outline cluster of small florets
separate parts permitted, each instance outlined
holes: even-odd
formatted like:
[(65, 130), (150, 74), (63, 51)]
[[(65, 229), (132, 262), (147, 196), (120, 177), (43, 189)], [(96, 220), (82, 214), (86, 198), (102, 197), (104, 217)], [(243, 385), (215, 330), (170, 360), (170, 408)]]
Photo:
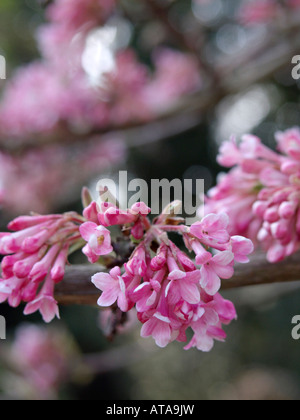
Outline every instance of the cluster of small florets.
[(299, 250), (300, 246), (300, 131), (297, 127), (286, 131), (277, 133), (276, 138), (278, 146), (278, 153), (265, 146), (259, 138), (248, 135), (243, 137), (240, 143), (233, 139), (222, 146), (218, 160), (220, 164), (226, 167), (233, 168), (228, 174), (221, 176), (218, 185), (209, 192), (206, 205), (206, 211), (213, 212), (226, 212), (230, 219), (230, 230), (232, 234), (244, 235), (267, 251), (267, 257), (270, 262), (278, 262)]
[[(221, 279), (230, 279), (234, 273), (234, 262), (248, 263), (248, 255), (254, 250), (251, 241), (239, 236), (231, 237), (227, 230), (229, 221), (226, 215), (209, 215), (201, 221), (189, 227), (184, 225), (182, 220), (174, 215), (174, 210), (180, 203), (172, 203), (152, 224), (147, 215), (152, 211), (143, 203), (138, 203), (126, 211), (106, 202), (100, 210), (94, 202), (85, 211), (85, 216), (92, 220), (80, 226), (81, 234), (87, 242), (84, 252), (92, 263), (101, 255), (106, 255), (112, 251), (109, 227), (119, 225), (126, 237), (131, 236), (137, 245), (124, 265), (117, 265), (108, 273), (101, 272), (92, 277), (92, 282), (103, 292), (97, 304), (102, 307), (117, 307), (125, 314), (135, 307), (139, 321), (143, 324), (141, 333), (143, 337), (153, 336), (158, 346), (164, 347), (173, 341), (187, 342), (187, 330), (191, 329), (193, 333), (192, 339), (185, 348), (196, 347), (201, 350), (208, 351), (212, 348), (215, 339), (222, 341), (227, 337), (222, 329), (222, 324), (229, 324), (237, 315), (232, 303), (223, 299), (219, 292), (221, 285)], [(182, 251), (169, 237), (170, 232), (176, 232), (181, 236), (187, 252)], [(191, 257), (196, 256), (195, 262)]]
[(75, 213), (67, 213), (63, 215), (52, 215), (42, 216), (38, 215), (28, 216), (22, 216), (12, 221), (8, 227), (14, 233), (0, 233), (0, 254), (6, 255), (1, 262), (0, 299), (1, 304), (6, 301), (13, 307), (19, 306), (22, 301), (26, 303), (24, 314), (29, 315), (39, 310), (45, 322), (50, 322), (55, 316), (59, 317), (58, 305), (54, 298), (54, 291), (55, 285), (63, 280), (69, 253), (76, 244), (81, 241), (79, 226), (83, 222), (83, 218)]
[[(195, 347), (208, 352), (212, 347), (215, 339), (223, 341), (226, 336), (221, 325), (230, 323), (237, 315), (232, 303), (223, 299), (219, 292), (222, 279), (229, 279), (234, 275), (234, 262), (248, 263), (248, 256), (253, 250), (252, 241), (240, 236), (230, 236), (228, 232), (229, 218), (224, 214), (216, 215), (212, 214), (189, 227), (176, 215), (180, 202), (171, 203), (152, 223), (149, 216), (151, 209), (141, 202), (134, 204), (130, 209), (124, 210), (113, 204), (91, 202), (84, 210), (83, 217), (74, 213), (59, 215), (21, 217), (10, 223), (9, 227), (15, 233), (2, 233), (0, 237), (0, 252), (5, 255), (2, 264), (2, 278), (0, 282), (0, 296), (2, 302), (8, 299), (9, 305), (18, 306), (22, 301), (26, 302), (25, 315), (40, 310), (46, 323), (59, 315), (57, 303), (54, 298), (55, 284), (63, 280), (68, 255), (81, 247), (91, 264), (100, 262), (110, 268), (110, 272), (101, 272), (92, 277), (92, 283), (102, 291), (98, 306), (127, 313), (136, 307), (138, 319), (143, 325), (141, 333), (143, 337), (152, 336), (161, 348), (173, 341), (187, 342), (187, 330), (191, 329), (193, 336), (185, 348)], [(176, 233), (181, 236), (185, 251), (179, 248), (169, 237), (169, 233)], [(112, 239), (112, 226), (119, 226), (119, 238)]]

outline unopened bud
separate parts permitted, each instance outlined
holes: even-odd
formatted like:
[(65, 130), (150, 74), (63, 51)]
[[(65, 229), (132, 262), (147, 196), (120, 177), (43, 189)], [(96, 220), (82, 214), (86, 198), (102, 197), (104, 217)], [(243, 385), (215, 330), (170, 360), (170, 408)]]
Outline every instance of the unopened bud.
[(182, 214), (182, 202), (183, 201), (178, 200), (174, 201), (165, 207), (165, 208), (162, 213), (164, 215), (171, 217), (178, 216), (176, 215)]
[(90, 191), (87, 187), (83, 187), (82, 189), (81, 196), (83, 208), (87, 208), (93, 201), (92, 196)]

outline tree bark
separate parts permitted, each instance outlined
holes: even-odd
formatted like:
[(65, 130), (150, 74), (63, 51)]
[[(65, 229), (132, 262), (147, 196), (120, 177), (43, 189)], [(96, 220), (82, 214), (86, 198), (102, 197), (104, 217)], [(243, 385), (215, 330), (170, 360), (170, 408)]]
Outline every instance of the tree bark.
[[(231, 279), (222, 281), (222, 290), (228, 290), (236, 288), (276, 283), (293, 282), (300, 281), (300, 253), (295, 254), (284, 261), (276, 264), (271, 264), (266, 261), (266, 255), (263, 253), (257, 253), (252, 256), (250, 264), (237, 264), (235, 268), (235, 274)], [(91, 282), (91, 277), (98, 272), (106, 270), (101, 265), (75, 265), (67, 268), (64, 281), (56, 286), (56, 298), (60, 304), (96, 305), (101, 293)]]

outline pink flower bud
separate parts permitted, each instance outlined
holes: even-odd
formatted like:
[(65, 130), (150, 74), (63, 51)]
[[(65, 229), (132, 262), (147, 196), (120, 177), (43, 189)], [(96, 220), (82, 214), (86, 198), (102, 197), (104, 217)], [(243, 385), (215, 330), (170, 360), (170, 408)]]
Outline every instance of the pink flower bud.
[(64, 245), (66, 246), (61, 250), (56, 259), (51, 270), (51, 277), (54, 282), (54, 283), (58, 283), (62, 281), (64, 277), (65, 273), (65, 269), (67, 261), (69, 248), (68, 245)]
[(288, 202), (284, 202), (280, 205), (279, 212), (280, 217), (284, 218), (285, 219), (289, 219), (293, 217), (297, 208), (297, 203)]
[(278, 221), (280, 217), (278, 211), (278, 206), (272, 206), (265, 211), (264, 216), (264, 220), (265, 220), (270, 223), (273, 223)]
[(30, 280), (35, 283), (38, 283), (45, 279), (51, 267), (52, 267), (55, 260), (60, 249), (60, 244), (58, 244), (51, 247), (43, 258), (38, 262), (34, 265), (29, 275)]
[(83, 214), (83, 216), (89, 221), (98, 224), (98, 215), (99, 211), (98, 210), (98, 206), (96, 202), (92, 202), (89, 206), (84, 209)]
[(38, 216), (22, 216), (15, 219), (13, 221), (9, 223), (8, 228), (10, 230), (14, 231), (18, 231), (26, 229), (37, 225), (44, 224), (50, 221), (57, 220), (62, 216), (58, 215), (50, 215), (42, 216), (36, 215)]
[(151, 264), (150, 265), (152, 270), (154, 271), (158, 271), (162, 269), (165, 265), (167, 261), (167, 246), (163, 243), (160, 247), (158, 251), (156, 256), (151, 260)]

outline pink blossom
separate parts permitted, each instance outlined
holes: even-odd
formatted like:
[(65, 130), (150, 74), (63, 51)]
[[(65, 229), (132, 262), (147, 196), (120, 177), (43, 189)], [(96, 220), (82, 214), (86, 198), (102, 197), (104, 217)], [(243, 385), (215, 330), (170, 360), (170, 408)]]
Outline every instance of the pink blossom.
[(253, 0), (249, 2), (246, 2), (242, 7), (239, 13), (240, 19), (243, 24), (259, 24), (268, 22), (272, 20), (276, 16), (280, 9), (276, 1), (272, 0)]
[(63, 279), (65, 274), (66, 261), (68, 260), (69, 248), (68, 244), (66, 244), (60, 251), (57, 255), (55, 260), (53, 264), (52, 265), (51, 272), (50, 272), (52, 280), (56, 283), (60, 283)]
[(166, 296), (169, 302), (178, 303), (181, 299), (190, 304), (198, 304), (200, 300), (200, 291), (199, 286), (201, 275), (200, 270), (196, 270), (192, 272), (185, 273), (185, 276), (181, 278), (180, 277), (172, 278), (172, 272), (169, 276), (169, 280), (171, 280), (168, 285), (166, 291)]
[(150, 265), (153, 271), (158, 271), (162, 269), (165, 265), (167, 261), (167, 256), (168, 248), (165, 243), (162, 243), (158, 250), (156, 255), (151, 261), (151, 265)]
[(147, 271), (146, 252), (145, 248), (141, 246), (137, 248), (126, 265), (126, 270), (129, 274), (139, 276), (143, 276), (145, 275)]
[[(117, 213), (117, 220), (120, 224), (131, 221), (126, 227), (127, 236), (131, 233), (138, 220), (142, 220), (144, 225), (144, 234), (140, 243), (124, 265), (124, 275), (120, 267), (116, 267), (109, 273), (98, 273), (91, 280), (102, 293), (97, 305), (104, 307), (117, 305), (121, 311), (127, 312), (136, 307), (138, 320), (143, 324), (141, 332), (142, 337), (153, 337), (158, 346), (165, 347), (173, 341), (187, 342), (187, 330), (192, 329), (195, 335), (186, 349), (194, 346), (204, 351), (210, 350), (215, 340), (224, 340), (226, 336), (222, 328), (222, 324), (227, 324), (237, 316), (232, 304), (224, 302), (218, 294), (221, 284), (221, 279), (229, 279), (234, 273), (234, 260), (245, 262), (253, 249), (251, 241), (239, 236), (231, 237), (228, 232), (228, 217), (224, 215), (209, 215), (190, 229), (179, 223), (172, 224), (172, 214), (167, 218), (160, 216), (151, 224), (147, 217), (148, 209), (140, 215), (138, 210), (134, 218), (128, 219), (134, 208)], [(187, 253), (178, 248), (168, 237), (168, 231), (178, 233), (189, 251), (194, 250), (196, 254), (196, 265), (190, 258)], [(106, 216), (116, 209), (114, 205), (107, 203), (100, 208), (99, 221), (108, 221)], [(155, 242), (160, 245), (154, 256), (152, 247)], [(145, 208), (143, 203), (136, 208)]]
[(218, 245), (222, 245), (228, 243), (230, 239), (230, 236), (227, 230), (229, 223), (229, 217), (225, 214), (214, 215), (216, 214), (207, 215), (201, 222), (197, 222), (191, 226), (190, 230), (191, 234), (197, 237), (203, 243), (208, 246), (214, 247), (218, 247)]
[(19, 306), (22, 301), (27, 303), (24, 313), (28, 315), (39, 310), (46, 322), (50, 322), (55, 316), (59, 317), (59, 313), (57, 303), (54, 298), (54, 284), (63, 280), (66, 265), (70, 247), (77, 244), (80, 240), (79, 227), (83, 222), (83, 218), (75, 213), (67, 213), (63, 215), (50, 215), (46, 216), (34, 215), (29, 217), (23, 216), (12, 221), (8, 226), (16, 232), (0, 234), (0, 252), (5, 255), (10, 254), (4, 257), (1, 265), (3, 278), (0, 282), (0, 301), (8, 300), (9, 305), (15, 307)]
[(115, 0), (56, 0), (48, 9), (47, 13), (50, 21), (65, 25), (68, 29), (74, 33), (82, 27), (83, 25), (88, 24), (95, 26), (102, 23), (107, 19), (114, 9), (115, 5)]
[(257, 197), (257, 192), (261, 187), (258, 173), (257, 175), (245, 173), (239, 166), (233, 168), (228, 174), (220, 176), (218, 182), (217, 186), (210, 190), (206, 198), (205, 209), (206, 213), (226, 213), (229, 217), (229, 225), (228, 229), (229, 233), (248, 237), (255, 241), (260, 226), (252, 212), (252, 208), (256, 201)]
[(289, 8), (290, 7), (292, 9), (296, 9), (300, 7), (300, 1), (298, 0), (287, 0), (287, 4)]
[(29, 315), (34, 313), (38, 311), (40, 311), (44, 321), (49, 324), (56, 316), (59, 320), (60, 318), (59, 311), (57, 302), (55, 300), (52, 296), (42, 294), (34, 300), (26, 305), (24, 312), (25, 315)]
[(230, 251), (223, 251), (212, 257), (210, 261), (203, 265), (200, 271), (201, 273), (201, 281), (200, 283), (202, 287), (206, 292), (208, 294), (213, 296), (219, 291), (221, 284), (221, 279), (228, 279), (232, 277), (234, 273), (234, 269), (231, 263), (233, 262), (234, 258), (234, 254)]
[(191, 243), (191, 247), (195, 253), (196, 255), (196, 263), (199, 265), (205, 264), (207, 262), (211, 259), (212, 255), (211, 253), (207, 251), (201, 243), (197, 240), (193, 240)]
[(116, 301), (120, 309), (124, 312), (128, 312), (128, 302), (126, 298), (126, 290), (125, 283), (121, 275), (121, 271), (119, 267), (116, 267), (110, 271), (110, 274), (104, 273), (98, 273), (92, 277), (92, 283), (99, 289), (103, 292), (99, 300), (97, 305), (107, 307), (112, 306)]
[(98, 207), (96, 202), (93, 202), (85, 208), (83, 212), (83, 215), (89, 222), (98, 223), (98, 214), (99, 212)]
[(234, 255), (234, 259), (236, 262), (243, 263), (247, 263), (249, 262), (249, 258), (248, 256), (252, 254), (254, 250), (254, 246), (251, 240), (240, 236), (233, 236), (231, 239), (232, 248), (232, 252)]
[(106, 226), (122, 225), (134, 223), (137, 219), (137, 216), (127, 210), (122, 210), (115, 206), (109, 203), (103, 203), (102, 210), (98, 215), (98, 218), (101, 225)]
[(169, 318), (164, 316), (157, 312), (148, 321), (144, 323), (141, 332), (141, 336), (145, 338), (146, 337), (152, 336), (159, 347), (164, 348), (172, 341), (172, 331), (171, 322)]
[[(267, 257), (270, 262), (277, 262), (294, 253), (300, 248), (299, 236), (300, 194), (299, 186), (300, 172), (300, 131), (297, 127), (283, 132), (276, 133), (279, 153), (274, 152), (262, 144), (261, 140), (252, 136), (244, 136), (240, 144), (236, 143), (237, 150), (235, 152), (235, 166), (227, 175), (223, 176), (218, 184), (209, 194), (207, 201), (207, 211), (219, 213), (225, 212), (229, 215), (230, 223), (230, 234), (246, 236), (256, 244), (260, 244), (267, 253)], [(233, 251), (241, 263), (248, 260), (236, 252), (233, 239)], [(251, 245), (242, 240), (239, 249), (250, 249)], [(226, 148), (222, 147), (222, 153), (226, 152)]]
[[(154, 278), (149, 281), (150, 282), (145, 282), (139, 285), (132, 293), (130, 297), (136, 303), (136, 307), (137, 311), (141, 313), (147, 311), (156, 304), (161, 290), (161, 282)], [(162, 270), (163, 278), (165, 275), (165, 270)], [(159, 277), (160, 275), (162, 273), (159, 273)]]
[(13, 379), (19, 383), (26, 383), (26, 387), (20, 387), (24, 390), (24, 398), (28, 398), (28, 390), (34, 399), (47, 399), (52, 400), (57, 398), (57, 393), (61, 387), (70, 380), (71, 368), (71, 361), (78, 357), (78, 352), (72, 338), (64, 329), (56, 327), (55, 329), (47, 328), (38, 325), (30, 324), (23, 324), (17, 328), (13, 342), (9, 346), (8, 350), (10, 358), (14, 367)]
[(111, 240), (110, 231), (102, 226), (98, 226), (98, 225), (92, 222), (86, 222), (80, 226), (80, 231), (82, 238), (89, 243), (84, 247), (83, 252), (87, 255), (90, 262), (94, 263), (98, 261), (100, 256), (110, 254), (113, 250), (111, 244)]
[(155, 112), (162, 111), (168, 108), (174, 101), (178, 101), (183, 94), (192, 94), (202, 87), (202, 78), (198, 63), (193, 56), (174, 50), (165, 48), (161, 48), (155, 51), (153, 60), (154, 62), (155, 72), (153, 76), (153, 80), (146, 85), (144, 91), (146, 102)]
[(276, 135), (276, 139), (278, 143), (278, 150), (282, 153), (283, 153), (299, 161), (300, 157), (300, 129), (297, 127), (291, 129), (284, 132), (278, 132)]
[[(55, 285), (63, 280), (68, 254), (83, 246), (83, 241), (87, 242), (83, 249), (91, 263), (98, 262), (99, 256), (106, 255), (114, 250), (114, 254), (102, 260), (109, 266), (113, 267), (109, 273), (101, 272), (93, 276), (92, 283), (102, 292), (98, 302), (99, 306), (123, 313), (136, 309), (138, 320), (143, 324), (141, 334), (144, 337), (152, 336), (160, 347), (164, 347), (173, 341), (187, 342), (187, 331), (191, 329), (195, 334), (187, 348), (195, 346), (204, 351), (211, 348), (215, 339), (224, 341), (225, 335), (222, 329), (222, 324), (228, 324), (236, 316), (232, 305), (223, 303), (216, 296), (221, 284), (221, 280), (230, 278), (234, 272), (234, 260), (245, 262), (252, 250), (251, 241), (239, 236), (231, 237), (227, 230), (228, 218), (224, 215), (211, 214), (198, 223), (189, 228), (183, 224), (183, 220), (170, 213), (166, 219), (164, 214), (156, 218), (151, 222), (148, 216), (151, 210), (143, 203), (136, 203), (129, 209), (123, 210), (111, 203), (104, 203), (97, 205), (86, 200), (87, 207), (83, 212), (85, 216), (98, 222), (90, 221), (73, 212), (59, 215), (20, 217), (9, 224), (16, 232), (0, 234), (0, 251), (5, 254), (2, 265), (3, 277), (0, 281), (0, 302), (7, 300), (10, 305), (16, 307), (23, 301), (26, 305), (24, 312), (27, 316), (39, 310), (45, 322), (50, 322), (59, 315), (58, 305), (54, 297)], [(101, 222), (107, 226), (113, 222), (123, 236), (112, 244), (111, 233)], [(188, 252), (181, 250), (169, 237), (170, 232), (178, 234), (182, 239), (182, 244), (186, 246)], [(139, 223), (142, 227), (141, 237), (137, 246), (133, 233)], [(277, 226), (276, 235), (281, 237), (285, 232), (282, 225)], [(196, 263), (192, 261), (188, 253), (193, 250), (196, 254)], [(283, 213), (287, 216), (289, 211), (283, 207)], [(169, 209), (178, 204), (171, 203)]]

